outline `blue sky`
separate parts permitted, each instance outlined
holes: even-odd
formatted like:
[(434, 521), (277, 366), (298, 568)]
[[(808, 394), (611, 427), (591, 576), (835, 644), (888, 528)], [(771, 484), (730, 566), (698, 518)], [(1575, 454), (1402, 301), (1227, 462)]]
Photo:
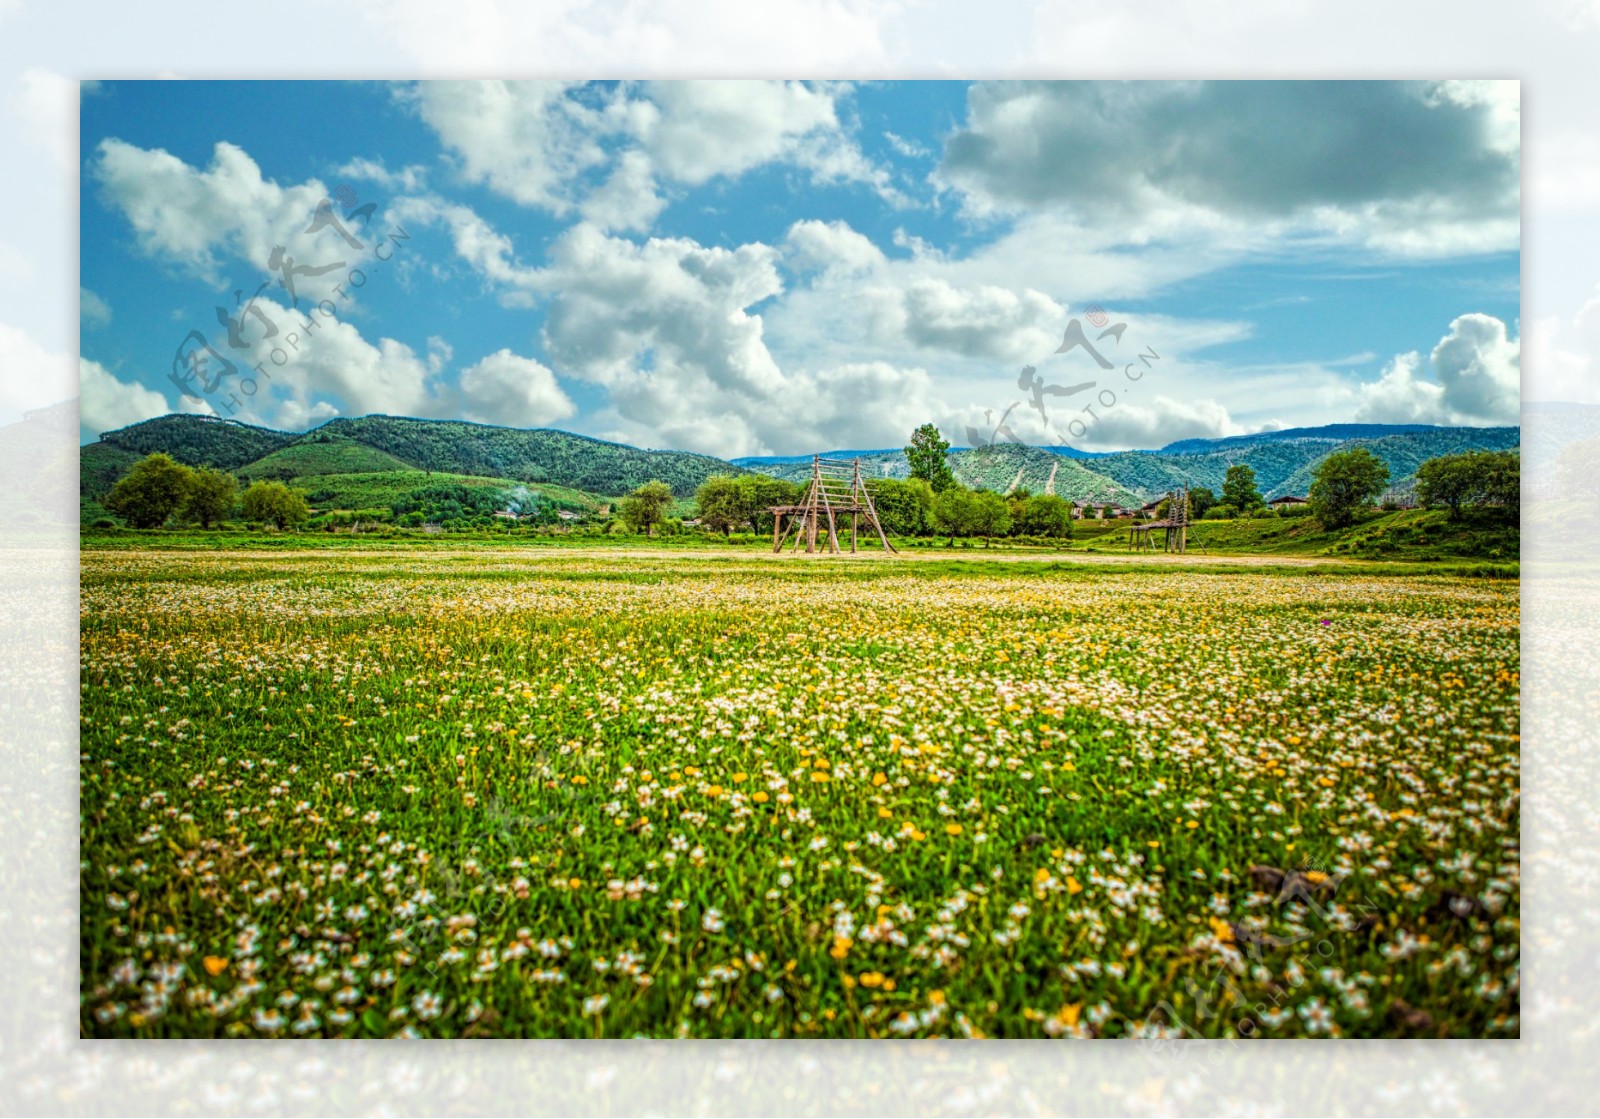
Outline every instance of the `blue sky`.
[[(737, 456), (900, 444), (914, 425), (932, 419), (958, 444), (1004, 415), (1018, 439), (1102, 450), (1325, 422), (1516, 423), (1520, 366), (1519, 103), (1516, 83), (455, 83), (103, 82), (85, 90), (81, 108), (81, 436), (173, 411), (211, 412), (291, 430), (370, 411), (561, 428), (642, 445)], [(295, 274), (297, 305), (269, 262), (275, 248), (323, 275)], [(1101, 369), (1083, 349), (1055, 353), (1074, 319), (1113, 368)], [(307, 232), (327, 198), (358, 248), (329, 228)], [(232, 346), (217, 307), (239, 318)], [(1057, 388), (1029, 402), (1028, 380)]]

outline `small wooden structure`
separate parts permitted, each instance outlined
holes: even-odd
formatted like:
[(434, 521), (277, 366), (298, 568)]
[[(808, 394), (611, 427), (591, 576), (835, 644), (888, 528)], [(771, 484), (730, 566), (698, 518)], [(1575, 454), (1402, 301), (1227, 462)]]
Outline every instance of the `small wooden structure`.
[(1187, 550), (1189, 517), (1189, 494), (1187, 486), (1181, 491), (1168, 491), (1168, 512), (1165, 518), (1132, 525), (1129, 531), (1129, 550), (1151, 551), (1154, 547), (1153, 534), (1158, 530), (1162, 532), (1164, 541), (1164, 552), (1183, 554)]
[(774, 554), (780, 553), (791, 531), (795, 533), (794, 551), (798, 553), (803, 542), (807, 553), (818, 552), (818, 537), (825, 535), (826, 551), (840, 555), (839, 523), (847, 513), (850, 518), (850, 553), (858, 552), (858, 529), (862, 519), (876, 532), (886, 553), (896, 553), (882, 527), (862, 476), (860, 459), (840, 460), (813, 456), (813, 473), (810, 485), (800, 504), (770, 507), (774, 517)]

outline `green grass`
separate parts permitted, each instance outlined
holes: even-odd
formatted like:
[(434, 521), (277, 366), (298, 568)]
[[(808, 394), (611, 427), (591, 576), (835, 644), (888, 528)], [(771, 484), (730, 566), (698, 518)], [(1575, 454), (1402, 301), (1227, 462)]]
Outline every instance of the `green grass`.
[[(936, 557), (973, 561), (996, 555), (1080, 556), (1144, 562), (1153, 569), (1199, 569), (1232, 558), (1246, 564), (1273, 557), (1306, 561), (1305, 570), (1321, 572), (1352, 564), (1372, 573), (1432, 572), (1475, 577), (1517, 579), (1520, 570), (1517, 527), (1498, 518), (1469, 515), (1451, 522), (1442, 510), (1373, 514), (1350, 529), (1330, 533), (1309, 517), (1202, 522), (1191, 527), (1192, 548), (1186, 556), (1130, 552), (1127, 539), (1130, 521), (1075, 521), (1071, 540), (960, 539), (953, 548), (944, 537), (893, 538), (903, 556), (924, 561)], [(177, 527), (150, 532), (85, 528), (80, 536), (85, 546), (115, 548), (195, 548), (226, 549), (433, 548), (440, 538), (417, 529), (386, 529), (379, 533), (326, 535), (309, 530), (297, 533), (249, 531), (237, 524), (206, 532), (193, 527)], [(605, 535), (586, 525), (569, 532), (494, 527), (448, 532), (451, 544), (466, 548), (507, 545), (563, 549), (596, 547), (703, 552), (734, 548), (760, 555), (771, 547), (768, 536), (737, 532), (730, 538), (693, 530), (650, 538), (620, 531)], [(604, 500), (554, 487), (529, 487), (570, 502)], [(342, 499), (388, 496), (382, 487), (341, 491)], [(97, 506), (84, 504), (84, 524), (105, 512)], [(493, 479), (468, 479), (480, 485)]]
[(394, 471), (416, 471), (415, 467), (388, 453), (352, 440), (331, 438), (325, 440), (300, 442), (272, 452), (240, 469), (238, 473), (242, 480), (294, 478), (302, 484), (316, 476), (337, 475), (361, 475)]
[(126, 449), (102, 443), (96, 443), (80, 448), (80, 497), (90, 500), (97, 499), (109, 492), (117, 480), (142, 456)]
[[(350, 509), (386, 507), (415, 491), (437, 486), (456, 485), (497, 493), (507, 493), (523, 485), (509, 479), (413, 470), (396, 470), (380, 472), (298, 477), (291, 484), (308, 490), (317, 508), (332, 509)], [(526, 489), (557, 501), (587, 508), (595, 508), (609, 500), (566, 487), (546, 484), (528, 484)]]
[[(1190, 527), (1189, 540), (1200, 554), (1234, 554), (1345, 557), (1355, 559), (1401, 561), (1458, 561), (1472, 559), (1516, 563), (1520, 550), (1519, 524), (1492, 513), (1466, 513), (1453, 521), (1443, 509), (1370, 512), (1348, 529), (1329, 531), (1310, 515), (1197, 522)], [(1129, 521), (1113, 522), (1075, 522), (1073, 549), (1093, 547), (1101, 551), (1126, 550)]]
[[(735, 550), (679, 554), (446, 546), (231, 552), (88, 547), (82, 555), (80, 1030), (87, 1036), (1152, 1036), (1517, 1036), (1519, 603), (1515, 583), (1420, 573), (1416, 566), (1120, 562), (1026, 556), (793, 559)], [(1284, 899), (1252, 879), (1252, 865), (1305, 870), (1338, 883), (1337, 895)]]

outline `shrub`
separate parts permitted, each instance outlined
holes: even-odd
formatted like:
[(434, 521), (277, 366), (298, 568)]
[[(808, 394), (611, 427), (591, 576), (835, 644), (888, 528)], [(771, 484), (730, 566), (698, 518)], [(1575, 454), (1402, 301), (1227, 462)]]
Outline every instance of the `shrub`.
[(1072, 529), (1071, 506), (1063, 499), (1054, 495), (1039, 494), (1028, 497), (1022, 504), (1022, 515), (1019, 527), (1031, 537), (1070, 537)]
[(298, 525), (309, 518), (309, 510), (303, 492), (291, 489), (279, 481), (256, 481), (246, 490), (240, 503), (242, 513), (247, 520), (260, 523), (271, 523), (281, 530)]

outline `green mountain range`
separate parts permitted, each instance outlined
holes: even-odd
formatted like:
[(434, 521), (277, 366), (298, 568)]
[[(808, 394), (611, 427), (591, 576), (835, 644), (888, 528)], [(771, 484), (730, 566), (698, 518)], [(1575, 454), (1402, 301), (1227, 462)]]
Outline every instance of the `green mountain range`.
[[(85, 502), (96, 503), (136, 460), (158, 450), (181, 462), (227, 469), (245, 480), (282, 479), (307, 489), (314, 504), (337, 509), (391, 504), (411, 491), (448, 483), (493, 494), (525, 486), (564, 506), (577, 508), (628, 492), (647, 481), (662, 480), (685, 499), (711, 474), (757, 472), (799, 482), (810, 478), (810, 455), (741, 459), (731, 462), (696, 453), (646, 450), (556, 430), (527, 430), (463, 422), (376, 416), (334, 420), (306, 433), (288, 433), (207, 416), (169, 415), (102, 434), (99, 441), (79, 448), (80, 493)], [(1249, 464), (1265, 497), (1307, 494), (1316, 465), (1333, 452), (1363, 445), (1389, 464), (1392, 488), (1405, 489), (1425, 459), (1465, 450), (1519, 448), (1521, 429), (1362, 425), (1335, 425), (1214, 440), (1186, 440), (1159, 451), (1131, 451), (1081, 458), (1054, 449), (1009, 443), (950, 451), (948, 459), (955, 476), (966, 485), (1004, 492), (1018, 485), (1077, 501), (1135, 506), (1182, 485), (1205, 486), (1218, 493), (1229, 465)], [(906, 477), (910, 472), (902, 449), (830, 452), (831, 457), (860, 457), (868, 477)]]
[(526, 430), (462, 422), (375, 416), (334, 420), (303, 434), (286, 433), (208, 416), (168, 415), (102, 434), (99, 441), (80, 448), (80, 492), (85, 499), (102, 497), (133, 462), (154, 451), (164, 451), (183, 464), (212, 466), (234, 472), (242, 478), (292, 480), (313, 489), (330, 487), (332, 477), (409, 471), (557, 486), (599, 495), (620, 495), (654, 479), (666, 482), (676, 496), (689, 497), (710, 474), (747, 472), (714, 457), (677, 451), (652, 451), (555, 430)]
[(1248, 441), (1230, 438), (1217, 448), (1175, 454), (1171, 452), (1129, 452), (1090, 460), (1092, 468), (1148, 498), (1183, 485), (1207, 487), (1218, 493), (1227, 470), (1233, 464), (1248, 464), (1255, 472), (1259, 489), (1267, 499), (1285, 495), (1306, 496), (1316, 468), (1329, 454), (1362, 446), (1370, 450), (1389, 466), (1391, 489), (1408, 489), (1418, 466), (1429, 458), (1469, 450), (1507, 450), (1520, 446), (1520, 429), (1513, 427), (1493, 428), (1438, 428), (1347, 438), (1308, 435), (1287, 439), (1269, 437)]
[[(1267, 499), (1283, 495), (1306, 496), (1316, 467), (1331, 453), (1359, 446), (1367, 447), (1390, 467), (1392, 489), (1407, 489), (1421, 461), (1466, 450), (1505, 450), (1520, 446), (1519, 427), (1453, 428), (1412, 425), (1332, 425), (1327, 428), (1265, 433), (1214, 440), (1186, 440), (1159, 451), (1127, 451), (1086, 458), (1068, 457), (1056, 449), (1007, 443), (951, 451), (946, 457), (956, 477), (966, 485), (1004, 491), (1018, 483), (1036, 493), (1049, 490), (1069, 500), (1138, 505), (1180, 486), (1207, 487), (1219, 493), (1228, 467), (1246, 463), (1256, 472), (1258, 487)], [(800, 482), (810, 477), (810, 456), (736, 459), (749, 469)], [(907, 477), (910, 469), (902, 450), (855, 451), (875, 476)]]
[[(1049, 491), (1069, 500), (1124, 505), (1142, 503), (1139, 492), (1095, 469), (1100, 460), (1081, 460), (1058, 454), (1045, 448), (1009, 443), (998, 443), (988, 447), (951, 451), (946, 457), (956, 478), (966, 486), (1004, 492), (1019, 484), (1034, 492)], [(908, 478), (910, 466), (902, 450), (877, 450), (873, 451), (831, 452), (823, 457), (860, 457), (866, 477)], [(749, 469), (794, 482), (804, 482), (811, 477), (811, 456), (795, 456), (771, 459), (741, 457), (736, 463)]]

